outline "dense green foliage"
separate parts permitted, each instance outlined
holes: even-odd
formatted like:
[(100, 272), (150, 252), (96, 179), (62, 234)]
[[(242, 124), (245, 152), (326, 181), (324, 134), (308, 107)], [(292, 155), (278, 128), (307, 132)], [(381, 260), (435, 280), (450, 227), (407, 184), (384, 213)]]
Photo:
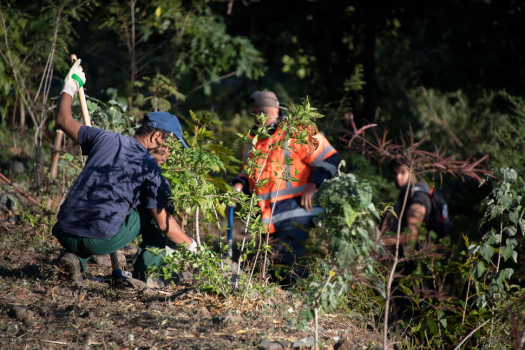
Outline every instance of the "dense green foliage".
[[(376, 324), (400, 325), (405, 332), (391, 334), (406, 348), (452, 348), (474, 331), (464, 346), (471, 348), (490, 348), (522, 346), (524, 324), (509, 321), (522, 310), (524, 208), (522, 179), (525, 161), (525, 98), (523, 61), (522, 4), (511, 0), (422, 2), (407, 6), (399, 2), (345, 1), (288, 1), (289, 11), (279, 1), (178, 0), (80, 1), (3, 1), (0, 9), (0, 161), (22, 160), (29, 170), (24, 190), (34, 189), (42, 202), (51, 200), (55, 209), (83, 165), (77, 147), (66, 141), (60, 164), (60, 182), (49, 181), (47, 169), (54, 132), (52, 110), (73, 53), (80, 57), (87, 76), (88, 107), (95, 126), (130, 135), (145, 111), (164, 110), (180, 116), (190, 148), (184, 151), (176, 146), (164, 169), (172, 187), (177, 218), (192, 235), (216, 230), (223, 238), (227, 227), (221, 224), (225, 210), (237, 200), (237, 218), (248, 226), (237, 266), (223, 264), (223, 244), (213, 251), (211, 242), (205, 243), (196, 257), (181, 249), (165, 261), (162, 272), (166, 277), (191, 266), (200, 271), (200, 288), (224, 296), (247, 293), (264, 285), (270, 263), (268, 246), (254, 197), (232, 195), (228, 183), (239, 171), (239, 159), (253, 122), (248, 103), (250, 92), (264, 89), (275, 90), (282, 104), (291, 107), (284, 128), (304, 143), (310, 126), (318, 125), (345, 161), (338, 176), (323, 185), (316, 197), (325, 210), (312, 233), (311, 275), (299, 285), (305, 308), (297, 323), (305, 329), (309, 320), (335, 309), (366, 313)], [(388, 272), (392, 256), (380, 243), (387, 226), (383, 221), (398, 193), (390, 181), (391, 171), (377, 160), (348, 153), (339, 129), (350, 129), (352, 119), (358, 124), (377, 123), (377, 134), (390, 129), (389, 137), (409, 144), (410, 127), (417, 140), (429, 135), (419, 149), (431, 152), (446, 148), (446, 155), (477, 158), (489, 154), (483, 165), (488, 169), (501, 169), (481, 187), (474, 181), (426, 173), (420, 174), (447, 198), (454, 227), (444, 239), (427, 243), (421, 251), (406, 251), (394, 280), (399, 299), (412, 316), (383, 320)], [(39, 237), (48, 234), (54, 219), (47, 214), (37, 217), (25, 211), (22, 218), (37, 228)], [(247, 173), (258, 174), (257, 159), (266, 156), (258, 153), (246, 165)], [(255, 139), (269, 136), (267, 128), (258, 128)], [(77, 101), (73, 107), (74, 117), (82, 120)], [(283, 179), (293, 179), (294, 174), (283, 174)]]
[(358, 181), (353, 174), (340, 173), (334, 178), (327, 181), (316, 195), (316, 201), (323, 207), (323, 212), (317, 221), (315, 231), (319, 246), (328, 241), (328, 257), (318, 260), (314, 265), (313, 274), (299, 284), (307, 306), (301, 314), (302, 318), (298, 324), (301, 329), (307, 328), (309, 321), (314, 318), (315, 308), (321, 315), (336, 309), (341, 301), (341, 296), (348, 292), (350, 286), (355, 287), (368, 284), (374, 286), (380, 296), (385, 297), (385, 290), (384, 285), (378, 277), (378, 261), (376, 257), (383, 252), (383, 247), (378, 243), (380, 239), (379, 222), (381, 215), (372, 202), (372, 194), (370, 184), (365, 180)]

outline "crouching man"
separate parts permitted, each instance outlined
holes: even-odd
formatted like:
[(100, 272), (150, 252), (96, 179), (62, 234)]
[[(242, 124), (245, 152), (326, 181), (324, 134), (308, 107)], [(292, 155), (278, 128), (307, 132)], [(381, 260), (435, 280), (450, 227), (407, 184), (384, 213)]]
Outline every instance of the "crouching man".
[(127, 245), (141, 233), (142, 238), (134, 268), (134, 277), (144, 279), (147, 268), (155, 264), (159, 265), (163, 257), (154, 254), (146, 249), (151, 248), (164, 249), (168, 239), (177, 244), (187, 243), (190, 250), (195, 250), (196, 244), (181, 228), (168, 210), (170, 191), (170, 187), (167, 181), (162, 175), (159, 165), (165, 162), (170, 152), (169, 147), (164, 144), (172, 136), (187, 147), (183, 140), (181, 127), (177, 117), (165, 112), (154, 112), (145, 116), (133, 138), (83, 125), (72, 118), (71, 105), (76, 92), (85, 82), (85, 76), (78, 60), (72, 68), (66, 78), (58, 107), (57, 126), (65, 132), (70, 138), (81, 146), (82, 154), (88, 156), (85, 166), (60, 209), (57, 223), (53, 228), (53, 234), (65, 249), (58, 262), (70, 273), (73, 281), (82, 284), (82, 274), (91, 255), (102, 255), (109, 254)]
[[(402, 233), (407, 227), (410, 233), (401, 235), (401, 244), (413, 243), (420, 244), (419, 230), (423, 226), (429, 229), (430, 218), (432, 206), (428, 186), (422, 181), (417, 178), (409, 169), (407, 165), (397, 160), (392, 160), (390, 165), (395, 177), (396, 187), (401, 190), (396, 203), (395, 208), (396, 216), (400, 215), (406, 193), (409, 191), (401, 224)], [(384, 239), (385, 245), (396, 245), (396, 237), (391, 236)], [(396, 220), (393, 226), (393, 230), (396, 231), (398, 226), (398, 221)], [(410, 181), (411, 186), (408, 185)]]

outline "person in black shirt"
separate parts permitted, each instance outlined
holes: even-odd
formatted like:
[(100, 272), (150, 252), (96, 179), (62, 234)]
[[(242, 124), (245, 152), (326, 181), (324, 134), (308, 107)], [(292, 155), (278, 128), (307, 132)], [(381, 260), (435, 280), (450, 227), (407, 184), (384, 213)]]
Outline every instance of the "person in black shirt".
[[(390, 164), (391, 168), (394, 173), (396, 185), (401, 190), (395, 206), (395, 213), (400, 216), (406, 191), (409, 191), (405, 210), (402, 219), (401, 228), (402, 232), (407, 231), (404, 229), (408, 228), (409, 232), (401, 236), (401, 243), (415, 242), (419, 242), (419, 227), (428, 225), (432, 208), (429, 189), (427, 185), (422, 181), (417, 179), (415, 175), (410, 173), (408, 166), (394, 159)], [(386, 245), (395, 245), (396, 237), (388, 237), (384, 240)], [(399, 224), (397, 219), (392, 228), (395, 233)], [(409, 179), (411, 179), (409, 187)]]

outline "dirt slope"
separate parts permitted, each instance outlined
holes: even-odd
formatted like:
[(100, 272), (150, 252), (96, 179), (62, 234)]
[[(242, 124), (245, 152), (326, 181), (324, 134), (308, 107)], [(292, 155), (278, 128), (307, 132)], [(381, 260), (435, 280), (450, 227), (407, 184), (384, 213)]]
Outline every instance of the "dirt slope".
[[(110, 267), (92, 264), (88, 266), (86, 285), (79, 289), (66, 281), (55, 263), (60, 251), (59, 243), (52, 237), (35, 237), (32, 226), (9, 222), (8, 216), (2, 213), (0, 217), (0, 349), (7, 349), (189, 349), (252, 349), (262, 347), (275, 349), (292, 346), (295, 341), (309, 336), (313, 337), (313, 332), (297, 332), (293, 321), (300, 304), (293, 293), (277, 289), (267, 296), (256, 295), (244, 302), (239, 298), (222, 299), (198, 292), (190, 285), (172, 285), (162, 289), (136, 288), (128, 284), (118, 288), (104, 281), (110, 274)], [(375, 349), (379, 338), (366, 330), (366, 324), (346, 315), (324, 315), (320, 321), (322, 348)], [(133, 248), (125, 251), (127, 263), (124, 269), (129, 271), (133, 258)], [(346, 338), (350, 339), (342, 347), (338, 345)]]

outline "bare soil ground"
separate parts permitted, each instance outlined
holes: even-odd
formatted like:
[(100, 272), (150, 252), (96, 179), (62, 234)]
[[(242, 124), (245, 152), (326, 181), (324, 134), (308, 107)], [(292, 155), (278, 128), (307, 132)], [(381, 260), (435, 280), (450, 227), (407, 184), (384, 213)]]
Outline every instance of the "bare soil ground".
[[(293, 320), (300, 305), (297, 296), (291, 292), (276, 288), (267, 296), (258, 296), (243, 302), (240, 298), (233, 297), (225, 299), (201, 293), (190, 285), (172, 285), (163, 289), (138, 289), (130, 286), (118, 287), (106, 281), (110, 275), (110, 267), (92, 264), (88, 267), (85, 286), (80, 288), (74, 286), (64, 278), (56, 263), (61, 248), (54, 237), (35, 237), (34, 229), (26, 224), (15, 223), (5, 212), (0, 212), (0, 349), (255, 349), (265, 345), (262, 340), (281, 341), (281, 346), (273, 342), (272, 349), (290, 348), (296, 340), (314, 336), (312, 331), (307, 332), (297, 331)], [(342, 314), (338, 315), (324, 315), (320, 320), (320, 331), (321, 348), (360, 349), (377, 349), (380, 342), (378, 334), (366, 329), (370, 326), (354, 317)], [(123, 269), (130, 271), (133, 258), (133, 248), (125, 252), (127, 262)]]

